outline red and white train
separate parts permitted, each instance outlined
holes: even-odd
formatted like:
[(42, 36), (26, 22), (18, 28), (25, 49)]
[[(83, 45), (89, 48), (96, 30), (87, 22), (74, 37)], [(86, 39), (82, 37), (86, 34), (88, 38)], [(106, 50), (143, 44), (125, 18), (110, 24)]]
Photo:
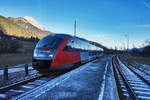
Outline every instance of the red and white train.
[(41, 39), (37, 44), (35, 48), (32, 63), (34, 68), (40, 72), (45, 72), (53, 70), (57, 70), (66, 69), (72, 68), (74, 64), (86, 63), (87, 62), (97, 58), (98, 57), (103, 55), (103, 49), (94, 45), (93, 45), (88, 42), (77, 37), (72, 36), (67, 34), (51, 34)]

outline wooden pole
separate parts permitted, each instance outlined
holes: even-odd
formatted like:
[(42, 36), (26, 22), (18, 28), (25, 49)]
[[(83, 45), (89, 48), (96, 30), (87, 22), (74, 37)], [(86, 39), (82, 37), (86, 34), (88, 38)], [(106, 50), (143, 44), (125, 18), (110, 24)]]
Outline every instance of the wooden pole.
[(28, 76), (28, 64), (25, 64), (25, 76)]
[(76, 21), (75, 19), (74, 28), (74, 36), (76, 36)]
[(4, 70), (4, 80), (8, 80), (8, 67), (9, 66), (5, 65)]

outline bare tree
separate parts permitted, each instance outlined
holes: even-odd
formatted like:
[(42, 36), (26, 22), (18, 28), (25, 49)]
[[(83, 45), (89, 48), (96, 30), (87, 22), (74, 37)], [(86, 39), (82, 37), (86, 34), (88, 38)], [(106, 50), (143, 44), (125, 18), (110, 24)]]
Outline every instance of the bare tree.
[(132, 47), (132, 48), (136, 48), (133, 42)]
[(118, 50), (117, 46), (115, 46), (115, 50)]
[(150, 45), (150, 40), (148, 39), (146, 39), (145, 42), (147, 45)]
[(129, 49), (129, 35), (125, 34), (125, 36), (127, 39), (127, 49)]

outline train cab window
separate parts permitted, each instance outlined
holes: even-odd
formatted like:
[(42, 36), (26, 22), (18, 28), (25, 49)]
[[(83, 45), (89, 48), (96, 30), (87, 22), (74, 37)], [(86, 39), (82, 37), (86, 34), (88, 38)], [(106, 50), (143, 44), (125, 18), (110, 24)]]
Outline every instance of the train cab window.
[(37, 48), (44, 48), (53, 49), (57, 49), (62, 42), (63, 40), (64, 39), (52, 36), (48, 36), (44, 38), (39, 41), (36, 47)]

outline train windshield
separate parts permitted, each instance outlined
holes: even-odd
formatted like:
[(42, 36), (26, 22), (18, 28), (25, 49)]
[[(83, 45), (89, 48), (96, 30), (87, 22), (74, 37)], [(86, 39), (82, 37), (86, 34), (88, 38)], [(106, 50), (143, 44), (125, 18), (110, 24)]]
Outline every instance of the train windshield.
[(63, 40), (63, 38), (52, 36), (47, 36), (45, 37), (39, 41), (36, 47), (37, 48), (44, 48), (53, 49), (57, 49), (59, 45), (60, 45)]

